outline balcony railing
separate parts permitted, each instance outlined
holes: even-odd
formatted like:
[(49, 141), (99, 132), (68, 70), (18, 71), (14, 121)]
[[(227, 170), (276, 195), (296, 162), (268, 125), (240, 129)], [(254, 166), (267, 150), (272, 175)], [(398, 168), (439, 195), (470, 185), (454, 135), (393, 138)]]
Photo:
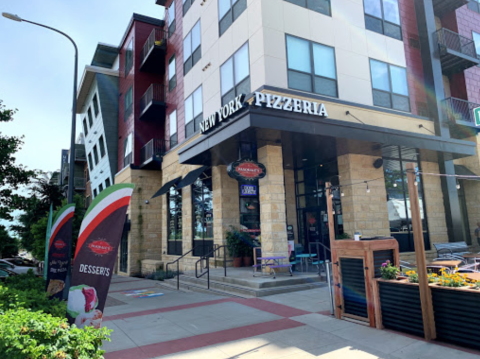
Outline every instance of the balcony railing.
[(131, 152), (130, 154), (129, 154), (124, 157), (123, 166), (124, 168), (128, 166), (132, 163), (133, 163), (133, 157)]
[(466, 100), (455, 98), (448, 98), (444, 100), (444, 110), (449, 120), (454, 123), (475, 127), (475, 122), (473, 110), (476, 108), (480, 107), (480, 104), (473, 103)]
[(74, 189), (77, 190), (85, 190), (86, 188), (86, 182), (85, 178), (79, 177), (75, 177), (74, 180)]
[(154, 28), (147, 39), (142, 49), (140, 63), (141, 61), (140, 70), (142, 71), (158, 73), (164, 73), (165, 69), (165, 58), (167, 39), (167, 33), (162, 29)]
[(460, 35), (448, 29), (442, 28), (435, 33), (438, 42), (440, 59), (442, 63), (442, 67), (445, 73), (450, 74), (461, 72), (466, 69), (480, 64), (479, 58), (477, 54), (475, 44), (473, 40)]
[(433, 4), (434, 10), (435, 15), (441, 18), (444, 15), (452, 12), (464, 5), (468, 3), (468, 0), (432, 0)]
[(141, 148), (140, 156), (141, 162), (141, 166), (143, 167), (151, 163), (151, 162), (160, 163), (164, 154), (166, 153), (167, 147), (167, 141), (160, 139), (151, 139), (145, 146)]
[(140, 118), (148, 119), (153, 117), (157, 117), (157, 118), (163, 114), (164, 116), (165, 108), (165, 86), (161, 84), (152, 84), (147, 90), (140, 100)]

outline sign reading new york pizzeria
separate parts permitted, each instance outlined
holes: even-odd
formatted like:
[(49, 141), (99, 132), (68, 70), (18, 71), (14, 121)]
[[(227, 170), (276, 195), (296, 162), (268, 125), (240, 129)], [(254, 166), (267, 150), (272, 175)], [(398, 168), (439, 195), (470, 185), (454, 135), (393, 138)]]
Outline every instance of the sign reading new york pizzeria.
[(255, 181), (259, 179), (264, 178), (266, 174), (266, 169), (264, 165), (255, 161), (247, 159), (241, 159), (243, 160), (233, 162), (228, 166), (227, 171), (230, 177), (238, 180), (247, 181)]
[(245, 95), (241, 94), (222, 107), (216, 112), (205, 119), (200, 123), (200, 128), (202, 134), (208, 131), (218, 125), (238, 111), (243, 108), (243, 106)]

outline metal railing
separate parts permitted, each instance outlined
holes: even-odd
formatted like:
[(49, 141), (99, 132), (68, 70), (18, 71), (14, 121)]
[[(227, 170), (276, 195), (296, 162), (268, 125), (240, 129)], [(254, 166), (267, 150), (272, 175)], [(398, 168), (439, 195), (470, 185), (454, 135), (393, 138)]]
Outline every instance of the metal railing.
[(469, 123), (473, 125), (475, 123), (474, 118), (473, 109), (480, 107), (480, 104), (473, 103), (466, 100), (451, 97), (444, 100), (444, 110), (449, 120), (453, 122), (461, 121)]
[[(320, 246), (324, 247), (323, 248), (325, 268), (326, 280), (329, 289), (330, 305), (330, 311), (332, 315), (334, 314), (335, 302), (333, 291), (333, 277), (332, 279), (333, 273), (332, 262), (327, 259), (327, 251), (331, 253), (331, 249), (326, 246), (320, 242), (309, 242), (312, 244), (316, 244), (316, 248), (317, 257), (319, 260), (320, 252)], [(310, 251), (310, 244), (309, 246)]]
[(449, 49), (463, 54), (474, 58), (478, 58), (474, 41), (450, 30), (443, 28), (435, 32), (440, 50), (440, 54), (442, 57), (445, 53), (446, 49)]
[(148, 106), (153, 102), (151, 101), (165, 102), (165, 86), (161, 84), (151, 84), (150, 86), (141, 98), (140, 101), (140, 114), (144, 114), (143, 113)]
[(168, 273), (168, 271), (169, 265), (174, 264), (176, 263), (177, 265), (177, 290), (179, 290), (180, 283), (179, 278), (180, 274), (179, 267), (179, 261), (185, 257), (187, 255), (193, 252), (198, 246), (196, 246), (189, 251), (184, 254), (180, 257), (175, 260), (175, 261), (167, 263), (165, 269), (167, 275)]
[[(201, 257), (195, 264), (195, 274), (196, 278), (200, 278), (206, 274), (207, 274), (207, 288), (210, 289), (210, 259), (213, 254), (215, 268), (217, 268), (217, 251), (223, 248), (223, 258), (224, 276), (227, 277), (226, 254), (227, 246), (225, 245), (222, 246), (216, 245), (217, 247), (207, 254)], [(207, 262), (204, 268), (207, 270), (202, 271), (200, 275), (198, 273), (198, 264), (203, 261)]]
[(129, 155), (128, 153), (128, 155), (124, 157), (123, 166), (124, 168), (131, 164), (132, 162), (133, 164), (133, 156), (131, 152)]
[(163, 156), (166, 152), (167, 145), (167, 141), (162, 139), (151, 139), (146, 145), (141, 148), (140, 156), (141, 162), (142, 164), (153, 157), (153, 156), (157, 156), (159, 157)]
[(155, 28), (154, 28), (147, 39), (142, 49), (141, 56), (141, 63), (143, 63), (147, 57), (149, 53), (154, 46), (160, 46), (166, 43), (167, 39), (167, 34), (163, 29)]

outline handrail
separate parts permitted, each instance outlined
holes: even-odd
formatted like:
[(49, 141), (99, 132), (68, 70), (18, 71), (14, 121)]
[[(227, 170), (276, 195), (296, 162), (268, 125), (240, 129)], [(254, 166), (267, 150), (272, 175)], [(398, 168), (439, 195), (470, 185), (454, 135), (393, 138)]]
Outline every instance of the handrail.
[(324, 252), (324, 257), (325, 261), (327, 259), (326, 252), (327, 254), (326, 250), (328, 250), (331, 254), (331, 249), (326, 246), (321, 242), (309, 242), (309, 254), (311, 254), (311, 251), (310, 244), (316, 244), (317, 254), (318, 257), (320, 255), (319, 246), (320, 244), (323, 248)]
[(197, 246), (196, 246), (189, 251), (184, 254), (180, 257), (175, 260), (175, 261), (167, 263), (165, 269), (166, 267), (166, 275), (168, 275), (168, 266), (171, 264), (177, 263), (177, 290), (179, 290), (179, 261), (185, 257), (187, 255), (192, 252), (199, 247), (201, 246), (199, 245)]
[[(217, 245), (217, 247), (215, 248), (210, 252), (200, 258), (195, 264), (195, 274), (196, 278), (200, 278), (206, 274), (207, 274), (207, 288), (210, 289), (210, 279), (209, 268), (210, 270), (209, 258), (211, 258), (213, 253), (215, 268), (217, 267), (216, 254), (221, 248), (224, 248), (224, 261), (223, 259), (224, 274), (225, 278), (227, 276), (226, 257), (226, 250), (227, 246), (226, 245), (222, 245), (222, 246)], [(199, 263), (204, 260), (206, 260), (206, 271), (198, 275), (198, 263)]]

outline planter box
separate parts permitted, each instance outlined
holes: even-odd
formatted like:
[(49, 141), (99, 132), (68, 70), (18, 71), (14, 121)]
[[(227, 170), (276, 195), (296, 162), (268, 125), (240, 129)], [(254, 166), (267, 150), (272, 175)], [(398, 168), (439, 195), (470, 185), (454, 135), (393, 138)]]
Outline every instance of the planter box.
[(469, 289), (465, 288), (450, 288), (431, 285), (437, 339), (455, 344), (473, 348), (480, 350), (480, 311), (478, 310), (480, 305), (480, 290)]
[(384, 328), (424, 337), (423, 321), (420, 298), (419, 288), (418, 284), (414, 284), (403, 281), (390, 281), (379, 279), (378, 283), (382, 322)]

